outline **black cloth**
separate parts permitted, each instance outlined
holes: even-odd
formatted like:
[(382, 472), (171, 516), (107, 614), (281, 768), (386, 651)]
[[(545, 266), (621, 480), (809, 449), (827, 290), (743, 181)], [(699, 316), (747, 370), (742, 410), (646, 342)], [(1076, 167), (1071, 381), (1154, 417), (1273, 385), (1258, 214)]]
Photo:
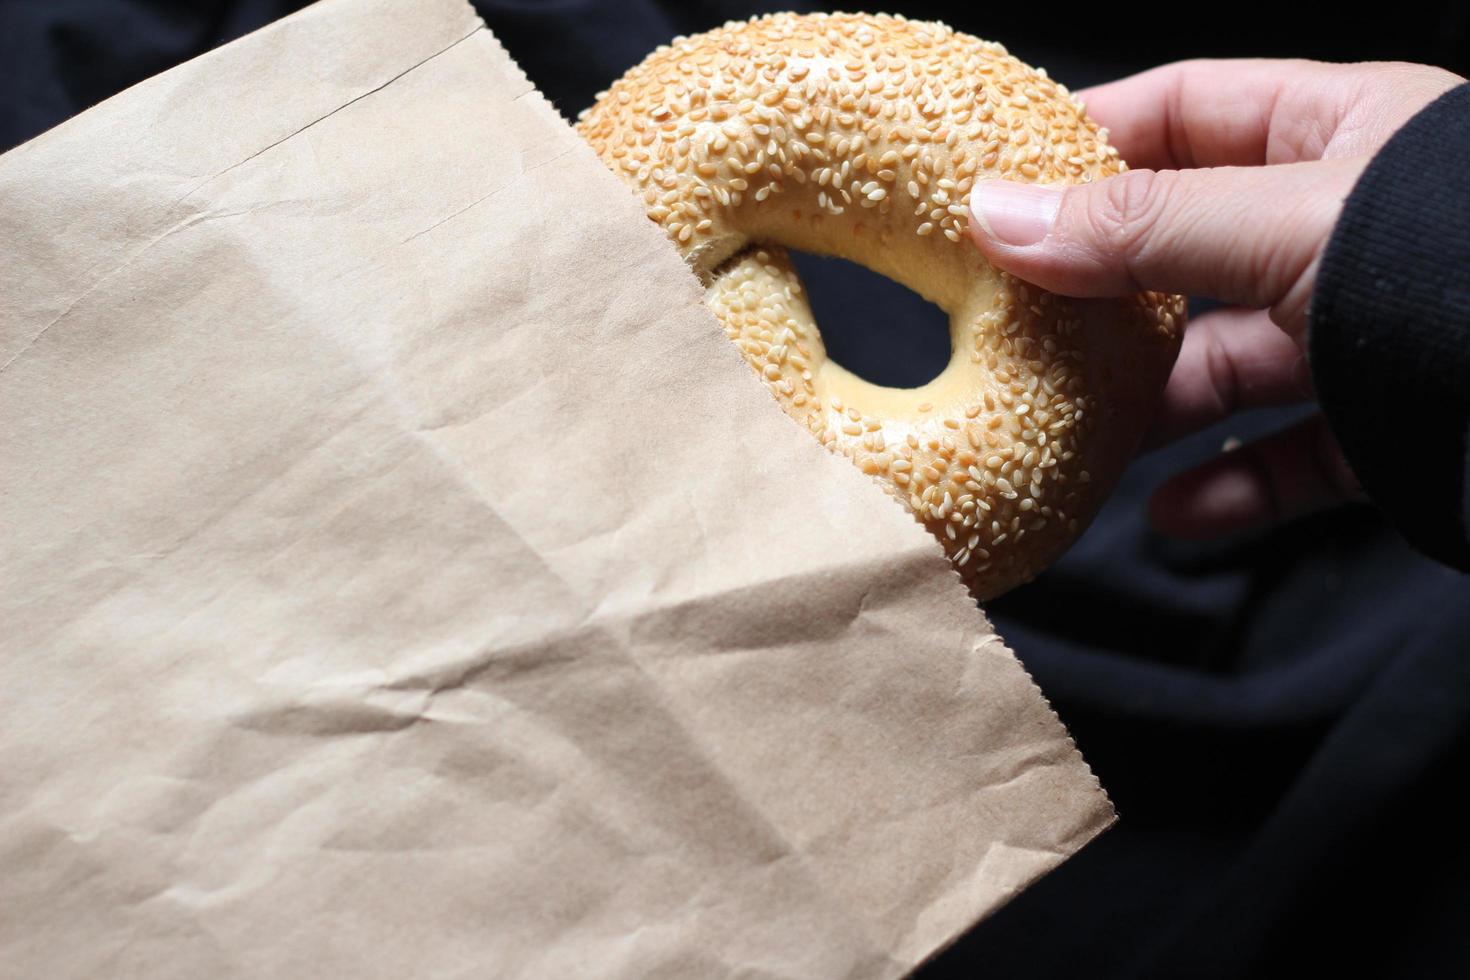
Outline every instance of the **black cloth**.
[[(1257, 534), (1205, 545), (1166, 539), (1143, 518), (1146, 496), (1167, 476), (1217, 453), (1225, 435), (1250, 439), (1295, 421), (1299, 411), (1253, 412), (1136, 461), (1090, 530), (1061, 561), (1036, 581), (986, 608), (1048, 697), (1119, 808), (1121, 823), (967, 935), (924, 970), (925, 977), (1261, 977), (1289, 973), (1387, 977), (1470, 976), (1470, 850), (1464, 845), (1458, 789), (1470, 766), (1470, 579), (1410, 549), (1372, 507), (1350, 506)], [(878, 5), (994, 39), (1076, 87), (1185, 57), (1250, 55), (1419, 61), (1470, 72), (1470, 6), (1459, 0), (1399, 3), (1357, 10), (1253, 0), (1223, 6), (1134, 3), (1055, 6), (896, 2)], [(0, 147), (11, 145), (166, 65), (184, 60), (300, 4), (276, 0), (0, 0)], [(482, 0), (475, 5), (531, 78), (569, 118), (659, 42), (777, 6), (811, 10), (813, 4), (656, 0)], [(846, 300), (855, 322), (934, 324), (913, 297), (835, 262), (803, 265), (824, 332), (834, 332)], [(911, 369), (908, 346), (869, 349), (854, 336), (840, 358), (869, 364), (875, 380), (902, 380)]]
[(1404, 125), (1374, 157), (1347, 200), (1322, 258), (1311, 304), (1309, 358), (1322, 407), (1361, 485), (1406, 537), (1427, 554), (1462, 570), (1470, 570), (1470, 83), (1446, 93)]

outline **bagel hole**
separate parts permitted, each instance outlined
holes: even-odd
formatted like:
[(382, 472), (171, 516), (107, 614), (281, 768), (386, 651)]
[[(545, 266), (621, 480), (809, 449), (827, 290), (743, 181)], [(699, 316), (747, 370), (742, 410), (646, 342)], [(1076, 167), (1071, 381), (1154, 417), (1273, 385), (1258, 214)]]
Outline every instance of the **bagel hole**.
[(859, 264), (842, 259), (789, 250), (802, 280), (829, 357), (847, 370), (873, 384), (893, 388), (917, 388), (935, 379), (947, 365), (952, 355), (949, 319), (942, 310), (906, 287)]

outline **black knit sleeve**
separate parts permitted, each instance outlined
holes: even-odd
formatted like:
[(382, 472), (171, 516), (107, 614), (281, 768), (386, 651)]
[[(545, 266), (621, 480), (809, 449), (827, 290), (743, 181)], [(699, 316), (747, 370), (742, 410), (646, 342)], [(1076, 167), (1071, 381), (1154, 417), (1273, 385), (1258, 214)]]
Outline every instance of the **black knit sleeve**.
[(1402, 127), (1371, 161), (1351, 193), (1323, 255), (1310, 307), (1308, 349), (1315, 386), (1326, 417), (1365, 491), (1410, 542), (1439, 561), (1470, 571), (1470, 316), (1470, 83), (1442, 95)]

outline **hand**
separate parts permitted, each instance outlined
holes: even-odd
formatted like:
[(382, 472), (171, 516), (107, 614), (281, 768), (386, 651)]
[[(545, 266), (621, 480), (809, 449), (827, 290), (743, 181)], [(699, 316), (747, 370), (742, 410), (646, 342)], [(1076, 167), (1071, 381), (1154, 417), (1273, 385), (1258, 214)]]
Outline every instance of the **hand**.
[[(971, 197), (973, 239), (992, 264), (1054, 292), (1085, 297), (1124, 295), (1146, 289), (1211, 297), (1236, 305), (1202, 315), (1189, 325), (1149, 440), (1155, 446), (1205, 427), (1240, 409), (1305, 401), (1313, 398), (1303, 345), (1317, 265), (1345, 199), (1373, 153), (1412, 115), (1463, 79), (1441, 69), (1405, 64), (1336, 65), (1303, 61), (1244, 60), (1180, 62), (1078, 93), (1092, 118), (1111, 131), (1110, 140), (1137, 169), (1093, 184), (1062, 188), (995, 180), (977, 183)], [(1150, 502), (1151, 519), (1161, 530), (1187, 537), (1209, 537), (1292, 517), (1360, 495), (1359, 487), (1320, 413), (1291, 428), (1216, 458), (1165, 483)]]

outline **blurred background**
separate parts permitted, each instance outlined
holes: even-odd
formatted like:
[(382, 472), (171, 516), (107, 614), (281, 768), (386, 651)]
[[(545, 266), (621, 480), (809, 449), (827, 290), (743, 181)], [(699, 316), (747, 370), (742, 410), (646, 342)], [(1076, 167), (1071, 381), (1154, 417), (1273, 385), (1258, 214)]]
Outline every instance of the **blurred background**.
[[(1457, 787), (1470, 773), (1470, 579), (1414, 554), (1368, 506), (1346, 507), (1259, 533), (1204, 545), (1167, 539), (1148, 528), (1143, 503), (1164, 477), (1218, 452), (1229, 435), (1247, 440), (1295, 420), (1304, 408), (1253, 412), (1138, 460), (1082, 542), (1039, 580), (989, 605), (986, 610), (1047, 695), (1118, 806), (1120, 824), (928, 965), (922, 976), (1134, 977), (1261, 976), (1303, 972), (1382, 977), (1470, 976), (1470, 853)], [(995, 41), (1075, 89), (1188, 57), (1301, 57), (1337, 61), (1407, 59), (1470, 74), (1470, 3), (1458, 0), (1360, 6), (1236, 0), (1230, 4), (892, 3), (867, 8), (935, 20)], [(0, 150), (8, 149), (138, 81), (302, 7), (292, 0), (0, 0)], [(805, 3), (481, 0), (474, 5), (530, 77), (569, 119), (653, 46), (771, 9), (821, 9)], [(943, 316), (901, 288), (839, 261), (800, 260), (828, 343), (839, 362), (881, 384), (915, 385), (938, 373), (949, 353)]]

